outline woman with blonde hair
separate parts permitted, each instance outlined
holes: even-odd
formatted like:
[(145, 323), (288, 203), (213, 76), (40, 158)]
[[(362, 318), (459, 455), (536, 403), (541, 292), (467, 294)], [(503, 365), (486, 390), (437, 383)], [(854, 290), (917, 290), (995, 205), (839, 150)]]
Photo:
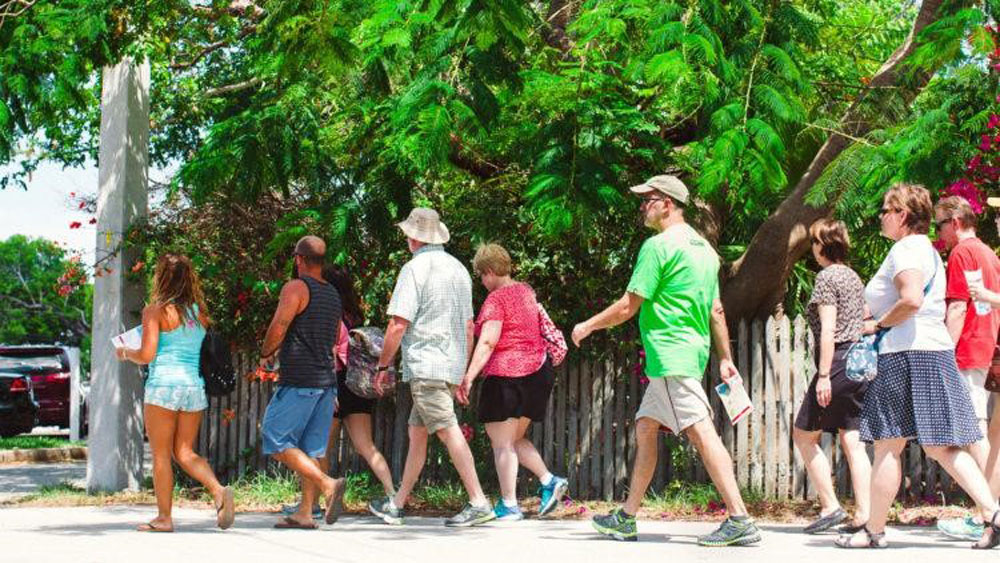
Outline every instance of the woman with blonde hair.
[(232, 489), (221, 485), (207, 461), (193, 450), (204, 411), (208, 405), (204, 384), (199, 371), (201, 345), (209, 322), (199, 279), (190, 260), (185, 256), (169, 253), (160, 257), (156, 265), (149, 304), (142, 311), (141, 345), (139, 349), (117, 348), (117, 355), (120, 360), (149, 366), (149, 374), (144, 386), (144, 421), (153, 459), (153, 480), (158, 512), (157, 518), (137, 527), (137, 531), (158, 532), (173, 532), (173, 524), (171, 515), (173, 483), (172, 458), (190, 476), (203, 484), (214, 498), (218, 527), (228, 529), (234, 522), (234, 499)]
[(920, 444), (928, 458), (935, 460), (954, 478), (976, 504), (977, 511), (987, 526), (975, 548), (994, 548), (1000, 541), (1000, 514), (997, 501), (976, 461), (965, 447), (982, 439), (968, 390), (958, 371), (952, 339), (945, 324), (945, 275), (940, 257), (927, 236), (933, 213), (929, 192), (922, 186), (898, 184), (885, 194), (880, 215), (882, 233), (894, 243), (883, 263), (865, 288), (865, 299), (873, 317), (865, 323), (864, 333), (882, 333), (878, 346), (877, 376), (870, 384), (866, 393), (859, 426), (861, 440), (874, 443), (871, 488), (871, 513), (867, 524), (855, 534), (839, 536), (835, 544), (847, 548), (886, 548), (885, 529), (888, 512), (900, 486), (902, 452), (909, 440), (914, 439)]
[(479, 421), (484, 423), (492, 446), (502, 495), (493, 512), (499, 520), (519, 520), (524, 517), (516, 501), (516, 480), (519, 464), (533, 472), (539, 478), (541, 499), (538, 515), (545, 516), (553, 510), (568, 488), (568, 480), (551, 474), (531, 441), (524, 437), (532, 421), (543, 421), (554, 382), (554, 369), (547, 353), (541, 325), (540, 310), (534, 291), (529, 285), (511, 279), (511, 259), (506, 250), (496, 243), (479, 246), (473, 261), (473, 269), (489, 293), (478, 315), (475, 328), (478, 341), (465, 375), (455, 395), (462, 404), (468, 404), (472, 382), (482, 373), (484, 378), (477, 410)]

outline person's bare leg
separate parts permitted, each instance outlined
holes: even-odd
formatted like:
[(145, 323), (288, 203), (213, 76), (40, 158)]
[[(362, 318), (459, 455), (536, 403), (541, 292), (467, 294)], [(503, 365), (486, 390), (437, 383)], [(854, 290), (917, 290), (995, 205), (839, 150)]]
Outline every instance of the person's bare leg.
[(874, 450), (874, 460), (872, 468), (871, 493), (870, 495), (871, 511), (868, 528), (872, 533), (880, 533), (884, 531), (889, 510), (898, 491), (901, 477), (901, 454), (907, 442), (906, 438), (897, 438), (875, 441)]
[[(331, 456), (336, 455), (334, 451), (340, 431), (340, 419), (334, 418), (331, 425), (331, 429), (328, 439), (326, 454), (316, 459), (319, 467), (323, 474), (329, 476), (331, 465)], [(318, 509), (318, 505), (320, 493), (316, 486), (300, 476), (299, 480), (303, 498), (304, 499), (300, 499), (299, 510), (301, 510), (306, 495), (313, 499), (312, 511)]]
[(548, 469), (544, 461), (532, 442), (525, 437), (527, 430), (530, 426), (532, 421), (529, 418), (523, 417), (517, 421), (517, 432), (514, 446), (518, 462), (540, 479), (548, 473)]
[(998, 509), (997, 499), (993, 496), (986, 480), (973, 457), (963, 448), (952, 446), (924, 446), (924, 450), (927, 456), (935, 460), (952, 476), (975, 503), (976, 503), (979, 515), (985, 522), (989, 522), (994, 514)]
[(833, 488), (830, 464), (821, 446), (822, 431), (807, 431), (797, 428), (793, 428), (793, 441), (802, 458), (810, 480), (817, 492), (820, 505), (820, 516), (827, 516), (839, 509), (840, 505)]
[(982, 473), (987, 476), (990, 452), (989, 427), (986, 419), (979, 419), (979, 427), (983, 438), (967, 447), (967, 450), (974, 460)]
[(364, 458), (374, 474), (380, 481), (387, 496), (392, 496), (395, 492), (390, 470), (387, 462), (382, 454), (376, 447), (373, 440), (372, 427), (372, 415), (364, 413), (357, 413), (346, 416), (345, 423), (348, 435), (355, 450)]
[(173, 447), (173, 457), (187, 474), (201, 483), (214, 498), (217, 506), (221, 505), (223, 498), (223, 487), (218, 480), (207, 460), (193, 451), (194, 443), (198, 436), (198, 432), (204, 410), (196, 412), (179, 412), (178, 415)]
[(628, 495), (623, 507), (626, 513), (633, 516), (637, 514), (652, 478), (656, 467), (658, 455), (657, 444), (660, 423), (651, 418), (643, 417), (637, 420), (635, 428), (637, 450), (632, 470)]
[(153, 460), (153, 485), (157, 504), (158, 514), (149, 524), (160, 530), (172, 530), (172, 501), (173, 483), (172, 455), (177, 416), (177, 412), (147, 403), (144, 407), (144, 415), (145, 429), (148, 437)]
[(501, 422), (489, 422), (484, 425), (491, 442), (502, 498), (505, 502), (516, 502), (516, 483), (518, 467), (518, 458), (514, 446), (514, 442), (518, 427), (518, 419), (510, 418)]
[(718, 435), (709, 417), (705, 418), (684, 430), (685, 434), (694, 445), (700, 454), (704, 465), (713, 483), (723, 499), (731, 516), (739, 517), (748, 515), (735, 476), (732, 459)]
[(864, 443), (860, 441), (858, 430), (840, 430), (840, 439), (842, 450), (847, 459), (850, 470), (855, 502), (855, 507), (852, 525), (859, 526), (869, 521), (871, 510), (871, 488), (872, 466)]
[(993, 497), (1000, 497), (1000, 458), (1000, 401), (995, 397), (993, 403), (991, 416), (988, 428), (988, 437), (990, 446), (990, 450), (987, 459), (985, 475), (988, 479)]
[(393, 499), (394, 506), (403, 509), (418, 479), (426, 461), (428, 435), (426, 427), (420, 426), (408, 426), (409, 442), (405, 465), (401, 484)]
[(299, 505), (297, 512), (290, 517), (302, 523), (312, 522), (312, 507), (316, 500), (318, 492), (328, 499), (336, 492), (337, 481), (322, 472), (316, 459), (310, 457), (304, 452), (296, 448), (290, 448), (271, 456), (297, 473), (304, 482), (302, 500)]
[(488, 506), (489, 502), (482, 489), (476, 471), (474, 459), (470, 448), (457, 424), (437, 431), (436, 435), (444, 444), (448, 450), (452, 462), (458, 472), (469, 497), (470, 503), (475, 506)]

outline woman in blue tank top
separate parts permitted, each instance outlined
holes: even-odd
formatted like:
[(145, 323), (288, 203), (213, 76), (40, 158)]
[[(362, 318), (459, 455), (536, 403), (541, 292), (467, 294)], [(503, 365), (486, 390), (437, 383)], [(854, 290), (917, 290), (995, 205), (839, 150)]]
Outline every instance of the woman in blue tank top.
[(172, 458), (189, 475), (203, 484), (215, 499), (218, 526), (223, 529), (230, 527), (234, 519), (234, 501), (232, 489), (221, 485), (207, 461), (193, 450), (204, 411), (208, 403), (199, 369), (201, 343), (205, 336), (208, 319), (199, 280), (191, 262), (186, 256), (165, 253), (158, 261), (155, 269), (150, 303), (142, 311), (142, 343), (139, 349), (118, 348), (118, 359), (149, 366), (149, 375), (145, 383), (144, 420), (153, 459), (153, 481), (158, 510), (158, 517), (138, 527), (138, 531), (173, 532), (171, 512), (173, 483)]

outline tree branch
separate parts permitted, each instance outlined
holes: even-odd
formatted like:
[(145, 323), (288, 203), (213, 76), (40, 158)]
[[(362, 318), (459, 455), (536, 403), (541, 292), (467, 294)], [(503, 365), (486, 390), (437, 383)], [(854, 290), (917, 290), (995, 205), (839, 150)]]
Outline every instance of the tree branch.
[[(189, 68), (196, 64), (207, 55), (231, 44), (232, 40), (222, 40), (206, 46), (202, 49), (189, 61), (177, 62), (170, 64), (168, 68), (172, 70), (181, 70)], [(236, 36), (236, 41), (240, 41), (257, 30), (257, 24), (251, 24), (241, 29), (240, 33)]]
[(253, 88), (263, 83), (262, 79), (258, 77), (255, 77), (248, 80), (241, 82), (210, 89), (204, 91), (203, 96), (207, 98), (212, 97), (217, 97), (248, 89)]

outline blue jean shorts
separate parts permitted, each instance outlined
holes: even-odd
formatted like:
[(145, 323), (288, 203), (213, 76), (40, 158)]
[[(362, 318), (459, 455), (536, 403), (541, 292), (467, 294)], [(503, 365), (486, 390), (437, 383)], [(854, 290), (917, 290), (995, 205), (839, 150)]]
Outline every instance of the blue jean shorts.
[(261, 426), (262, 450), (265, 455), (276, 454), (292, 448), (300, 449), (310, 457), (317, 458), (325, 455), (335, 407), (336, 387), (318, 388), (295, 387), (279, 385), (267, 406)]
[(146, 385), (144, 391), (144, 403), (175, 411), (194, 412), (204, 410), (209, 406), (204, 386), (178, 386), (156, 385)]

